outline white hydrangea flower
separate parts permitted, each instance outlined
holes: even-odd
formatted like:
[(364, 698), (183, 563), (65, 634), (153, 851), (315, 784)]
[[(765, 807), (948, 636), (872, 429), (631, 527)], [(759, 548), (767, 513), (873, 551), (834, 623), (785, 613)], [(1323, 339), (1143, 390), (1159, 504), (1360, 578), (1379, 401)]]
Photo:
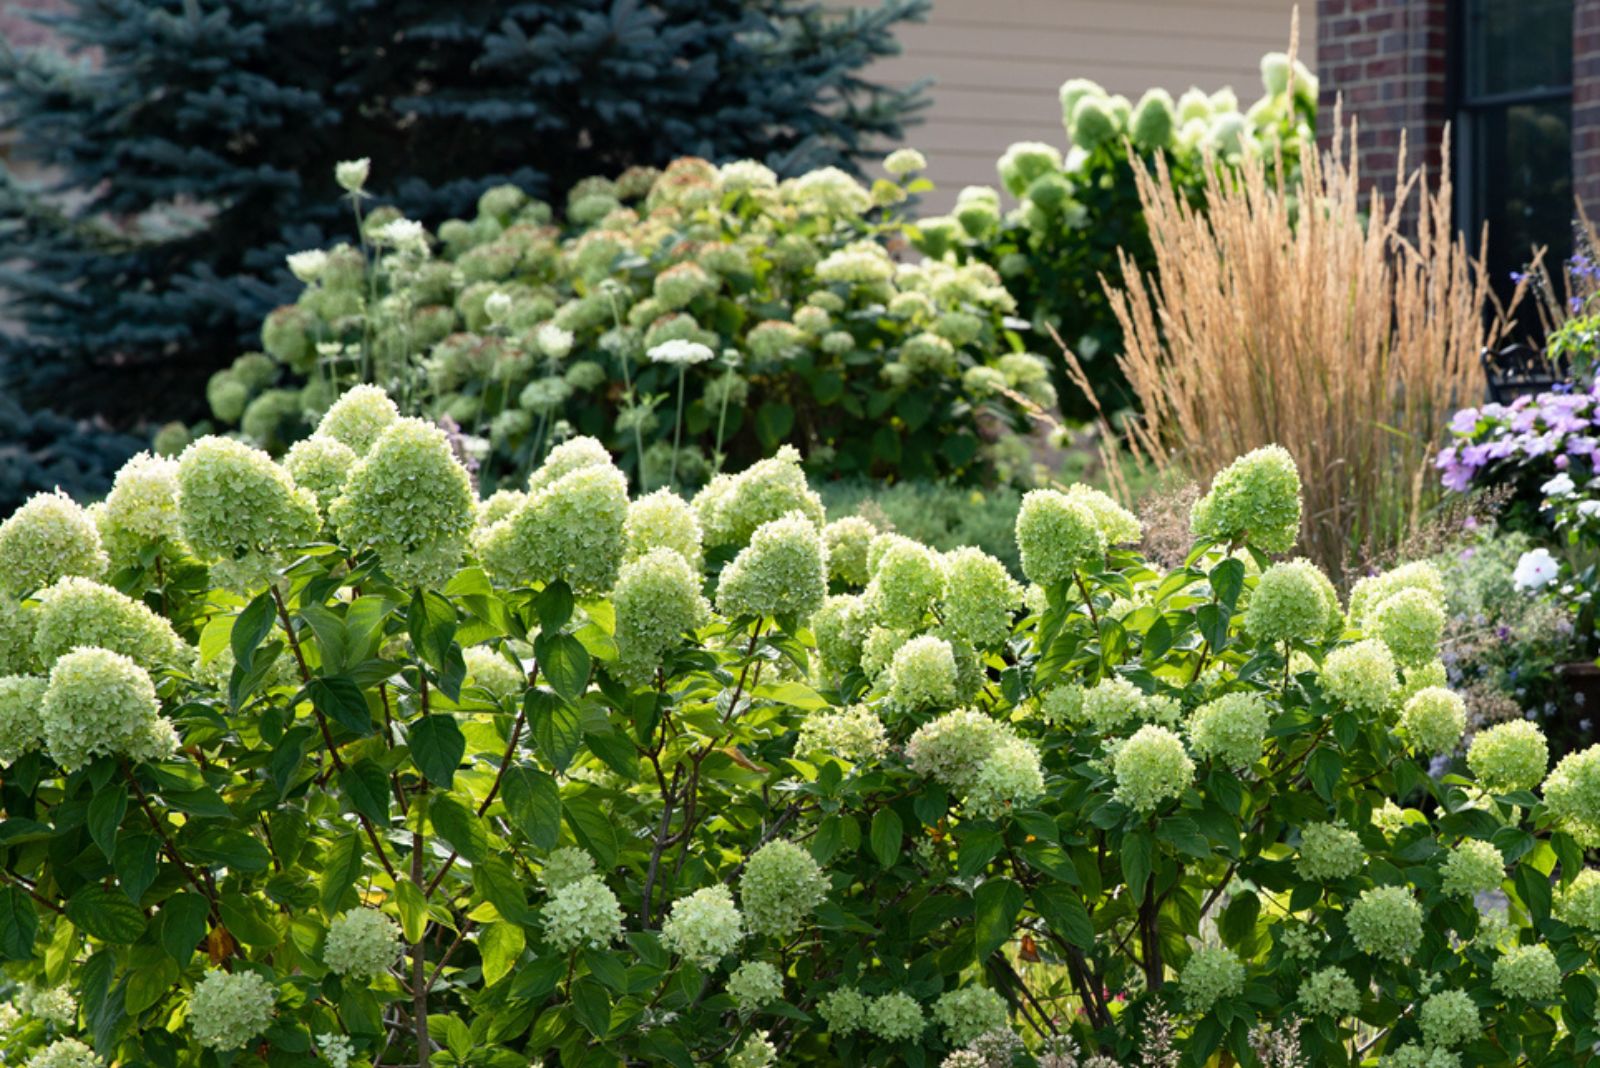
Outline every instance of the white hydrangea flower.
[(337, 184), (348, 193), (360, 193), (364, 188), (370, 173), (370, 160), (367, 156), (354, 160), (338, 162), (335, 167), (335, 176)]
[(661, 929), (663, 944), (671, 951), (707, 969), (736, 948), (743, 936), (744, 926), (743, 919), (726, 885), (719, 883), (703, 888), (673, 902)]
[(252, 971), (229, 973), (212, 969), (196, 984), (190, 998), (188, 1018), (195, 1039), (201, 1046), (220, 1051), (240, 1049), (270, 1026), (274, 1013), (276, 989), (262, 974)]
[(383, 975), (399, 956), (401, 949), (401, 931), (396, 923), (376, 909), (364, 907), (350, 910), (335, 917), (330, 925), (323, 952), (323, 961), (337, 974), (370, 979)]
[(648, 349), (647, 358), (652, 362), (670, 365), (683, 366), (692, 365), (712, 360), (715, 354), (709, 347), (701, 343), (675, 337)]

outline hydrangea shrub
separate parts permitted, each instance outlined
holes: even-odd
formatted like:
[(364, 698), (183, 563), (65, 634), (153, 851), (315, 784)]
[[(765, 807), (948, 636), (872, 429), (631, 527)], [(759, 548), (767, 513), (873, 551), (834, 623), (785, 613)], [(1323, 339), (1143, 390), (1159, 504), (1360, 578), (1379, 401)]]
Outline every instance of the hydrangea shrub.
[(1024, 408), (1056, 402), (1044, 361), (1026, 352), (1007, 322), (1016, 305), (992, 267), (903, 256), (912, 230), (898, 204), (930, 184), (912, 175), (924, 165), (917, 153), (895, 153), (892, 176), (868, 186), (835, 167), (781, 181), (763, 164), (745, 160), (718, 167), (696, 157), (578, 184), (559, 211), (510, 185), (487, 191), (472, 218), (448, 220), (431, 233), (386, 207), (366, 215), (358, 244), (298, 253), (289, 262), (305, 286), (296, 303), (275, 309), (262, 324), (261, 347), (211, 378), (206, 392), (215, 421), (276, 452), (317, 424), (341, 392), (357, 381), (382, 383), (413, 413), (450, 421), (496, 485), (524, 479), (558, 442), (577, 434), (603, 437), (637, 487), (700, 483), (725, 466), (743, 466), (791, 439), (802, 445), (811, 469), (843, 474), (979, 479), (1028, 473), (1027, 451), (1006, 432), (1025, 426)]
[[(1286, 169), (1293, 174), (1302, 148), (1315, 142), (1317, 81), (1301, 63), (1292, 64), (1284, 54), (1268, 54), (1261, 61), (1263, 95), (1245, 110), (1231, 87), (1208, 94), (1194, 87), (1176, 98), (1163, 88), (1150, 89), (1136, 103), (1084, 79), (1070, 79), (1059, 88), (1067, 148), (1033, 141), (1013, 144), (996, 164), (1001, 188), (977, 186), (964, 189), (950, 215), (921, 221), (919, 246), (934, 253), (954, 248), (961, 256), (993, 265), (1037, 329), (1053, 328), (1087, 368), (1097, 396), (1111, 409), (1128, 403), (1115, 359), (1122, 347), (1121, 334), (1100, 281), (1121, 282), (1118, 250), (1127, 253), (1142, 272), (1153, 270), (1154, 260), (1134, 179), (1134, 165), (1149, 165), (1160, 154), (1194, 206), (1203, 210), (1206, 161), (1225, 165), (1245, 154), (1281, 155)], [(1086, 397), (1060, 379), (1067, 414), (1087, 418), (1094, 414)]]
[[(1517, 721), (1463, 740), (1460, 712), (1424, 647), (1428, 628), (1393, 624), (1442, 588), (1426, 564), (1372, 578), (1343, 606), (1302, 562), (1270, 560), (1257, 536), (1291, 554), (1278, 529), (1298, 509), (1295, 473), (1272, 451), (1246, 456), (1195, 510), (1195, 547), (1180, 567), (1159, 569), (1132, 549), (1139, 521), (1081, 488), (1031, 498), (1018, 519), (1026, 588), (974, 549), (940, 553), (860, 524), (830, 525), (790, 454), (726, 476), (677, 508), (660, 491), (630, 500), (611, 456), (591, 440), (568, 442), (519, 488), (480, 504), (462, 496), (449, 442), (402, 419), (346, 415), (315, 436), (361, 453), (340, 482), (312, 491), (266, 454), (203, 438), (159, 478), (134, 465), (142, 506), (87, 513), (49, 497), (0, 523), (8, 675), (0, 679), (0, 953), (6, 978), (0, 1044), (7, 1063), (84, 1066), (669, 1064), (938, 1066), (1180, 1064), (1584, 1065), (1595, 1046), (1600, 877), (1584, 860), (1600, 842), (1600, 747), (1552, 759), (1538, 726)], [(225, 474), (253, 511), (209, 491)], [(108, 571), (108, 543), (134, 563)], [(1280, 517), (1250, 530), (1225, 518)]]

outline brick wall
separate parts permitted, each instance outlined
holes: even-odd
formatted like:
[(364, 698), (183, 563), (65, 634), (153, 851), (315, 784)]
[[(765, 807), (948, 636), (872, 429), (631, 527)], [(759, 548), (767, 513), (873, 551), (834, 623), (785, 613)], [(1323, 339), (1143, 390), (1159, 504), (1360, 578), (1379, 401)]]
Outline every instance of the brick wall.
[[(1346, 119), (1356, 119), (1364, 183), (1392, 190), (1403, 134), (1410, 168), (1423, 161), (1437, 174), (1440, 145), (1448, 114), (1449, 0), (1317, 0), (1317, 65), (1321, 88), (1319, 138), (1326, 145), (1332, 134), (1335, 98), (1342, 98)], [(1585, 3), (1600, 5), (1600, 0), (1580, 0)]]
[(1600, 224), (1600, 0), (1576, 0), (1574, 7), (1573, 70), (1574, 81), (1572, 123), (1574, 193), (1583, 206), (1591, 221)]

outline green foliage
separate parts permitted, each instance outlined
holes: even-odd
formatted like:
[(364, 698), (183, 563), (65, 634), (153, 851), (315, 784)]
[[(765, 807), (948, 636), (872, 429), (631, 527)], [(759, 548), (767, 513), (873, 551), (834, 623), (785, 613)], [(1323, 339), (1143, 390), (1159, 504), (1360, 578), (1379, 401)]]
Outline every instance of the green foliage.
[[(407, 1063), (502, 1065), (732, 1064), (947, 1065), (1062, 1063), (1069, 1044), (1125, 1065), (1167, 1046), (1178, 1064), (1265, 1064), (1256, 1049), (1299, 1017), (1305, 1064), (1587, 1065), (1595, 1054), (1596, 908), (1584, 852), (1600, 844), (1600, 748), (1566, 758), (1549, 776), (1536, 727), (1477, 750), (1471, 762), (1509, 790), (1487, 794), (1467, 777), (1431, 774), (1409, 746), (1404, 699), (1417, 680), (1351, 618), (1334, 629), (1320, 582), (1275, 588), (1274, 612), (1301, 597), (1294, 636), (1266, 642), (1247, 623), (1267, 558), (1252, 542), (1197, 541), (1186, 562), (1166, 572), (1120, 545), (1129, 523), (1080, 491), (1040, 499), (1030, 539), (1068, 513), (1100, 534), (1062, 554), (1032, 545), (1028, 568), (1053, 580), (1023, 592), (970, 552), (943, 558), (896, 534), (872, 538), (860, 582), (826, 575), (822, 514), (785, 457), (710, 489), (678, 515), (694, 552), (643, 547), (610, 530), (610, 496), (572, 491), (622, 479), (589, 442), (553, 458), (507, 515), (481, 514), (452, 574), (430, 589), (395, 582), (442, 566), (434, 541), (337, 544), (337, 530), (250, 539), (251, 567), (162, 540), (110, 580), (168, 620), (192, 652), (73, 650), (50, 670), (26, 652), (0, 699), (8, 759), (0, 789), (0, 955), (15, 989), (0, 1040), (8, 1062), (174, 1066)], [(588, 557), (589, 589), (553, 577), (570, 562), (551, 554), (506, 582), (478, 554), (523, 519)], [(359, 498), (405, 522), (424, 500), (447, 531), (465, 507), (420, 484), (378, 497), (365, 482), (334, 498), (335, 514)], [(172, 504), (186, 529), (209, 533), (216, 502), (187, 495), (220, 452), (202, 441), (179, 459)], [(227, 457), (295, 517), (309, 495), (260, 453)], [(1416, 568), (1366, 588), (1363, 617), (1437, 584)], [(80, 517), (0, 529), (19, 546)], [(67, 584), (104, 565), (93, 552), (62, 559)], [(7, 610), (28, 622), (51, 594), (29, 588)], [(742, 534), (701, 547), (693, 516)], [(851, 621), (819, 656), (820, 634), (844, 604)], [(1467, 893), (1492, 885), (1505, 909)]]
[(1016, 307), (989, 267), (896, 263), (887, 250), (912, 232), (893, 206), (928, 184), (910, 178), (866, 187), (838, 169), (821, 169), (781, 183), (764, 165), (747, 161), (721, 167), (687, 157), (666, 168), (586, 180), (568, 197), (565, 229), (552, 227), (550, 207), (507, 185), (486, 192), (474, 218), (447, 221), (428, 237), (385, 208), (372, 212), (363, 231), (375, 254), (345, 245), (290, 257), (307, 286), (298, 299), (267, 316), (260, 341), (271, 358), (249, 353), (210, 380), (212, 416), (274, 451), (315, 425), (340, 391), (363, 379), (382, 383), (412, 411), (458, 425), (490, 484), (510, 484), (538, 465), (555, 442), (574, 433), (602, 437), (640, 486), (702, 482), (726, 463), (748, 464), (790, 440), (802, 445), (811, 469), (837, 474), (976, 480), (1024, 473), (1010, 441), (986, 446), (994, 427), (1022, 427), (1015, 391), (1048, 408), (1054, 401), (1042, 361), (1021, 352), (1004, 319)]
[(560, 197), (592, 171), (661, 164), (688, 151), (719, 160), (753, 157), (788, 175), (825, 165), (854, 166), (866, 145), (901, 135), (901, 124), (921, 103), (920, 87), (892, 88), (870, 80), (872, 61), (897, 51), (896, 27), (927, 12), (927, 0), (896, 0), (846, 9), (801, 0), (710, 0), (622, 3), (611, 0), (393, 0), (329, 0), (78, 0), (48, 14), (55, 45), (0, 50), (0, 102), (16, 159), (43, 167), (44, 179), (0, 174), (7, 315), (27, 328), (0, 336), (0, 383), (79, 414), (105, 412), (119, 422), (195, 415), (194, 382), (256, 336), (262, 316), (295, 292), (284, 255), (333, 240), (349, 222), (333, 172), (336, 161), (369, 156), (376, 189), (414, 217), (434, 222), (466, 211), (485, 190), (510, 180), (542, 196)]
[[(998, 163), (1000, 182), (1017, 206), (1002, 214), (999, 191), (979, 188), (966, 189), (951, 216), (923, 221), (920, 246), (927, 250), (954, 247), (960, 256), (994, 265), (1042, 338), (1052, 328), (1081, 362), (1101, 403), (1111, 410), (1131, 404), (1115, 361), (1123, 344), (1102, 283), (1120, 287), (1126, 267), (1147, 274), (1155, 265), (1132, 168), (1165, 165), (1192, 206), (1203, 209), (1207, 160), (1225, 164), (1244, 153), (1281, 154), (1286, 172), (1294, 174), (1302, 148), (1315, 143), (1317, 79), (1297, 63), (1291, 101), (1285, 56), (1271, 53), (1262, 59), (1263, 97), (1243, 113), (1231, 88), (1209, 95), (1192, 88), (1176, 101), (1160, 89), (1150, 91), (1136, 106), (1090, 82), (1076, 78), (1061, 86), (1062, 115), (1069, 148), (1064, 157), (1053, 145), (1015, 144)], [(1067, 416), (1086, 419), (1094, 414), (1087, 398), (1059, 374), (1056, 380)]]

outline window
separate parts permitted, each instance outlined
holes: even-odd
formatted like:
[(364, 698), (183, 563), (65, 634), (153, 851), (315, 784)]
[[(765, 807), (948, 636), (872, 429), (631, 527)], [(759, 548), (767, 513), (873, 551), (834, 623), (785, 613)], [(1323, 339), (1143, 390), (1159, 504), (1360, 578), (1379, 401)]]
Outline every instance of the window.
[(1510, 274), (1527, 263), (1535, 246), (1548, 246), (1547, 259), (1557, 261), (1570, 253), (1573, 204), (1571, 152), (1573, 0), (1463, 0), (1456, 47), (1458, 216), (1474, 241), (1485, 222), (1489, 228), (1489, 269), (1498, 291), (1508, 290)]

